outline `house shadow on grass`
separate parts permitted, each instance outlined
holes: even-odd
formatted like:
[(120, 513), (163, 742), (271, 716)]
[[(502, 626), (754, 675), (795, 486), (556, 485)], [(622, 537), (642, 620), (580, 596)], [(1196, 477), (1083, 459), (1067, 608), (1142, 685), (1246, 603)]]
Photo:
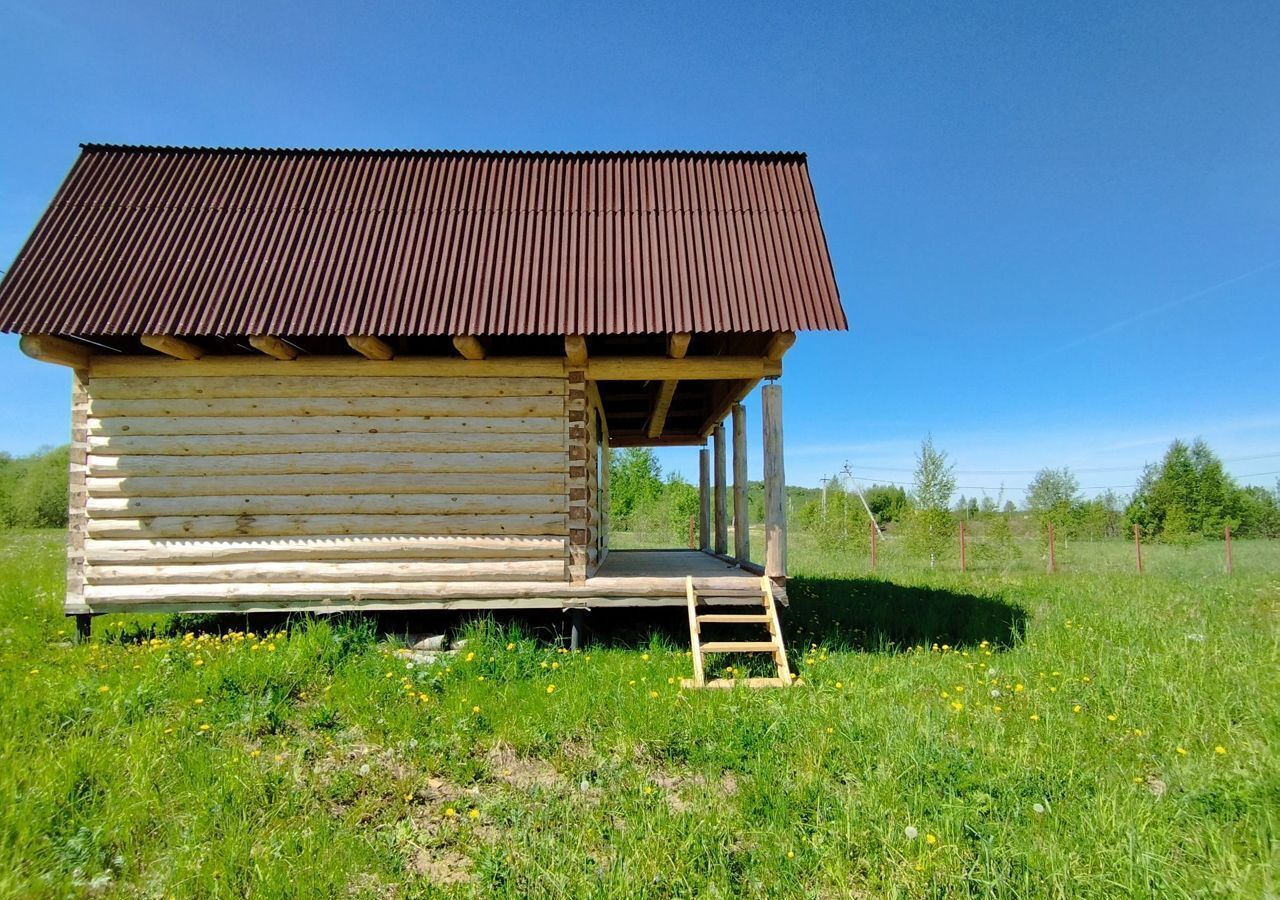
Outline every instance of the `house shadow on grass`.
[(946, 644), (953, 646), (978, 645), (985, 641), (996, 647), (1009, 647), (1025, 634), (1027, 613), (1020, 605), (996, 596), (965, 593), (947, 589), (904, 585), (881, 579), (798, 577), (788, 580), (787, 591), (790, 604), (784, 615), (784, 631), (790, 644), (801, 647), (810, 643), (871, 652), (900, 652), (919, 645)]
[[(872, 578), (793, 577), (787, 583), (788, 606), (781, 609), (785, 639), (793, 650), (815, 643), (826, 647), (868, 652), (900, 652), (919, 645), (977, 646), (984, 641), (997, 648), (1010, 646), (1024, 635), (1027, 615), (1021, 606), (1004, 598), (929, 587), (909, 586)], [(412, 638), (429, 634), (458, 635), (470, 620), (490, 619), (501, 629), (512, 627), (545, 643), (564, 643), (568, 638), (570, 615), (567, 611), (510, 611), (498, 609), (484, 612), (419, 612), (345, 613), (328, 618), (333, 624), (363, 624), (380, 637)], [(688, 646), (688, 614), (683, 606), (636, 608), (598, 608), (584, 615), (590, 644), (631, 650), (649, 646), (654, 640), (676, 646)], [(191, 631), (217, 634), (237, 630), (271, 631), (312, 618), (309, 614), (280, 613), (256, 615), (181, 615), (120, 631), (105, 630), (104, 638), (128, 642)], [(740, 631), (747, 626), (731, 626), (723, 638), (759, 639), (759, 634)]]

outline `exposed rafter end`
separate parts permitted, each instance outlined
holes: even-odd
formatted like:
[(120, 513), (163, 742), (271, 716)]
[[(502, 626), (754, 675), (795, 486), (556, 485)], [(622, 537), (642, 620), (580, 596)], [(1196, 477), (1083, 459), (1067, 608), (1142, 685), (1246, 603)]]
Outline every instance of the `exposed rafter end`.
[(679, 359), (685, 357), (692, 337), (691, 332), (677, 332), (668, 336), (667, 343), (667, 355), (671, 358)]
[(668, 380), (660, 383), (654, 406), (647, 427), (646, 432), (649, 438), (657, 438), (662, 434), (670, 407), (678, 382), (674, 380)]
[(368, 335), (352, 335), (345, 338), (348, 345), (355, 351), (368, 359), (377, 360), (392, 360), (395, 356), (395, 351), (391, 346), (377, 337)]
[(199, 346), (182, 338), (171, 335), (144, 334), (140, 338), (141, 344), (162, 354), (181, 360), (197, 360), (205, 356), (205, 350)]
[(709, 437), (715, 427), (722, 422), (735, 404), (741, 403), (762, 379), (756, 378), (727, 383), (725, 392), (714, 406), (711, 413), (699, 429), (699, 434), (704, 438)]
[(279, 338), (271, 335), (251, 335), (248, 339), (249, 344), (254, 348), (267, 355), (283, 361), (289, 361), (297, 358), (299, 351)]
[(780, 362), (787, 351), (797, 341), (795, 332), (787, 331), (774, 333), (766, 346), (764, 354), (765, 358), (772, 362)]
[(569, 365), (577, 367), (585, 366), (588, 361), (588, 355), (585, 336), (581, 335), (566, 335), (565, 340), (565, 354)]
[(36, 360), (78, 368), (86, 368), (89, 364), (91, 349), (82, 345), (53, 335), (22, 335), (19, 341), (19, 347), (24, 354)]
[(483, 345), (476, 337), (469, 335), (454, 335), (452, 339), (452, 343), (461, 356), (469, 360), (483, 360), (486, 356), (486, 351)]

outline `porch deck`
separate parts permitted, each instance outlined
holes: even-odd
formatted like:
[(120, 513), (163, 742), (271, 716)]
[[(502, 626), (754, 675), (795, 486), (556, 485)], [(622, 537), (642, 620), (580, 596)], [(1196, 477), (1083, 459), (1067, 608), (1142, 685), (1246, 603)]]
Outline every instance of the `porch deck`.
[[(716, 596), (759, 595), (759, 574), (740, 568), (734, 563), (699, 550), (676, 550), (614, 550), (609, 552), (596, 574), (588, 578), (585, 585), (568, 586), (566, 593), (593, 595), (605, 601), (596, 605), (648, 606), (655, 605), (680, 605), (686, 602), (686, 577), (693, 575), (695, 589), (712, 604)], [(565, 607), (593, 605), (575, 597)]]

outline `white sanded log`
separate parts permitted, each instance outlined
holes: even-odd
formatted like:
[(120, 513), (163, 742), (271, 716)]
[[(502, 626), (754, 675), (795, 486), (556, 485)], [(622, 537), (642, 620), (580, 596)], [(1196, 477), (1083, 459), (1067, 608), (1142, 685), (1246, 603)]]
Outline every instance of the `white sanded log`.
[(290, 361), (297, 358), (299, 351), (279, 338), (271, 335), (251, 335), (248, 339), (250, 345), (261, 352), (276, 359), (283, 361)]
[(550, 452), (564, 448), (564, 434), (378, 434), (297, 435), (252, 435), (140, 436), (89, 435), (89, 453), (97, 455), (123, 455), (130, 454), (175, 456), (289, 453), (318, 453), (364, 451), (430, 453), (451, 452), (508, 452), (513, 451)]
[(139, 338), (141, 344), (160, 353), (179, 360), (190, 361), (198, 360), (205, 355), (204, 349), (190, 341), (171, 335), (144, 335)]
[(395, 358), (395, 351), (390, 345), (375, 336), (362, 335), (360, 336), (347, 336), (346, 341), (351, 348), (368, 359), (386, 361)]
[(498, 515), (479, 514), (463, 515), (340, 515), (191, 516), (168, 516), (139, 519), (89, 519), (88, 534), (97, 538), (117, 537), (129, 539), (146, 538), (186, 538), (259, 536), (402, 534), (483, 535), (567, 535), (567, 516), (562, 514)]
[(476, 337), (469, 335), (457, 335), (452, 337), (452, 342), (456, 350), (466, 359), (476, 361), (485, 359), (486, 353), (484, 346)]
[(781, 387), (776, 384), (768, 384), (762, 390), (763, 442), (764, 459), (766, 576), (780, 580), (786, 577), (787, 546), (785, 474), (783, 460), (783, 437)]
[(469, 580), (492, 581), (563, 581), (564, 562), (553, 560), (515, 560), (448, 562), (385, 560), (375, 561), (256, 561), (244, 563), (218, 563), (191, 565), (90, 565), (86, 572), (87, 583), (97, 585), (118, 585), (219, 584), (258, 581), (301, 583), (366, 581), (371, 582), (412, 582)]
[(269, 560), (282, 561), (306, 559), (427, 559), (458, 560), (475, 558), (492, 559), (564, 559), (566, 552), (566, 539), (562, 537), (474, 536), (365, 535), (346, 537), (275, 537), (190, 540), (172, 539), (147, 540), (99, 539), (86, 541), (85, 558), (93, 564), (170, 564)]
[(559, 474), (501, 473), (476, 474), (462, 473), (419, 474), (362, 473), (310, 475), (303, 474), (249, 475), (230, 476), (206, 474), (202, 477), (157, 476), (89, 477), (87, 483), (89, 494), (98, 498), (121, 497), (168, 497), (293, 494), (300, 495), (341, 494), (491, 494), (498, 496), (528, 494), (557, 494), (563, 492), (564, 476)]
[(704, 448), (699, 451), (699, 519), (698, 523), (699, 541), (699, 549), (710, 550), (712, 541), (711, 532), (711, 465), (709, 449)]
[(564, 340), (566, 361), (570, 366), (579, 367), (584, 366), (588, 360), (588, 354), (585, 337), (581, 335), (567, 335)]
[(748, 561), (750, 557), (749, 507), (748, 498), (748, 469), (745, 407), (736, 403), (732, 408), (733, 461), (733, 505), (735, 558), (741, 561)]
[[(400, 357), (390, 360), (361, 359), (357, 356), (299, 356), (288, 369), (288, 374), (312, 377), (473, 377), (564, 377), (564, 359), (559, 357), (505, 357), (475, 361), (454, 357)], [(93, 377), (197, 376), (270, 377), (282, 373), (278, 361), (255, 355), (233, 355), (207, 356), (188, 365), (178, 365), (174, 360), (151, 356), (95, 355), (89, 363)]]
[(178, 456), (93, 454), (88, 457), (89, 474), (97, 478), (133, 475), (158, 476), (387, 473), (564, 473), (567, 464), (565, 451), (552, 452), (433, 453), (403, 452), (280, 453), (228, 456)]
[[(514, 377), (507, 378), (401, 377), (240, 375), (188, 377), (170, 374), (163, 376), (90, 376), (90, 394), (97, 399), (180, 399), (286, 397), (309, 398), (354, 397), (384, 397), (400, 399), (407, 397), (499, 397), (562, 396), (567, 392), (564, 378)], [(287, 371), (298, 371), (304, 361), (299, 358)], [(462, 365), (475, 365), (464, 360), (455, 360)]]
[(484, 417), (348, 416), (290, 416), (270, 417), (203, 416), (199, 417), (135, 417), (90, 418), (88, 425), (90, 435), (160, 435), (171, 436), (194, 435), (340, 434), (408, 433), (477, 433), (552, 434), (563, 432), (563, 417)]
[(564, 399), (558, 396), (516, 397), (408, 397), (398, 398), (353, 396), (349, 397), (304, 398), (110, 399), (92, 398), (88, 413), (96, 418), (181, 417), (225, 416), (230, 417), (366, 416), (375, 417), (564, 417)]
[(88, 368), (90, 364), (91, 350), (84, 345), (51, 335), (23, 335), (19, 341), (19, 347), (24, 354), (36, 360), (77, 368)]
[(433, 494), (344, 494), (340, 495), (264, 495), (165, 497), (89, 497), (86, 508), (90, 519), (159, 517), (164, 516), (254, 516), (331, 514), (442, 515), (459, 515), (473, 513), (502, 514), (534, 514), (567, 512), (568, 502), (564, 494), (547, 495)]
[(726, 555), (728, 551), (728, 525), (726, 436), (724, 426), (720, 423), (713, 431), (714, 467), (714, 552), (721, 555)]

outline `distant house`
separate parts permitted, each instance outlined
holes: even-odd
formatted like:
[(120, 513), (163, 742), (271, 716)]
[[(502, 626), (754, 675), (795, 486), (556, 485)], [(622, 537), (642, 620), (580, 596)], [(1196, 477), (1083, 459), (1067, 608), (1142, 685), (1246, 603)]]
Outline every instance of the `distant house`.
[[(684, 603), (686, 574), (708, 591), (733, 589), (753, 567), (747, 562), (745, 429), (741, 401), (762, 380), (776, 378), (797, 330), (846, 328), (804, 155), (787, 153), (558, 153), (211, 149), (87, 145), (0, 286), (0, 330), (20, 333), (26, 354), (74, 369), (67, 613), (460, 608), (553, 608)], [(710, 437), (715, 451), (702, 450), (703, 552), (609, 552), (608, 455), (611, 447), (705, 445)], [(780, 387), (772, 383), (763, 397), (767, 503), (765, 571), (780, 584), (786, 576)]]

